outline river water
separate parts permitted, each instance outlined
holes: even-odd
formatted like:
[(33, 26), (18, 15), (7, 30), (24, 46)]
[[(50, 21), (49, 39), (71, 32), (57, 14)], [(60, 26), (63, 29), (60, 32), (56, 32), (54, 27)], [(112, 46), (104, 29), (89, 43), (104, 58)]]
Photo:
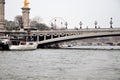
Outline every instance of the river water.
[(0, 80), (120, 80), (120, 50), (87, 50), (69, 49), (37, 49), (39, 50), (27, 51), (0, 51)]

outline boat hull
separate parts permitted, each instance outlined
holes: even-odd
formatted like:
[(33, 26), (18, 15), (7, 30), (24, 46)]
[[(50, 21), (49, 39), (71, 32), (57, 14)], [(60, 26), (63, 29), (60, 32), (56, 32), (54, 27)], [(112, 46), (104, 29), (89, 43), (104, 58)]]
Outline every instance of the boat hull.
[[(33, 50), (37, 49), (37, 44), (36, 43), (28, 42), (27, 41), (26, 45), (10, 45), (9, 48), (11, 50)], [(32, 43), (34, 45), (29, 45), (29, 43)]]

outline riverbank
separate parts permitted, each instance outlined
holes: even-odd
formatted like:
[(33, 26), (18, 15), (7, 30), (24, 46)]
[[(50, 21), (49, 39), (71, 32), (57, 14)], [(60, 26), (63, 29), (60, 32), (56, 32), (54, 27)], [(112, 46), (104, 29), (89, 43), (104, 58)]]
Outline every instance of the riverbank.
[(68, 47), (65, 49), (75, 49), (88, 50), (120, 50), (120, 46), (74, 46), (72, 47)]

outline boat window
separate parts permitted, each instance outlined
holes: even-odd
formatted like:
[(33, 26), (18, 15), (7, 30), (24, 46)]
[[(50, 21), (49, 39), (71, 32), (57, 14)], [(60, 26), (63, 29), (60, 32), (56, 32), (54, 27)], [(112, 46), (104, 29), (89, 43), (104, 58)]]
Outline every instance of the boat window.
[(20, 41), (12, 41), (12, 43), (11, 41), (12, 45), (19, 45)]
[(26, 45), (26, 43), (25, 42), (21, 42), (21, 45)]
[(29, 45), (33, 45), (33, 43), (29, 43)]

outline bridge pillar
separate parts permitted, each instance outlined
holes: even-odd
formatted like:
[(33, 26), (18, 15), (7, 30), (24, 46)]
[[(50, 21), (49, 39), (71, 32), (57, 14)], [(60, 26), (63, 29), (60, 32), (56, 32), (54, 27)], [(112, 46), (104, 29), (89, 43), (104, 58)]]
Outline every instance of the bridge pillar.
[(39, 42), (39, 35), (37, 33), (37, 42)]
[(65, 36), (67, 36), (67, 33), (65, 33)]
[(44, 34), (44, 40), (46, 40), (46, 34)]
[(30, 27), (29, 22), (29, 18), (30, 8), (26, 7), (23, 7), (22, 10), (22, 14), (23, 26), (24, 29), (29, 29)]
[(55, 34), (51, 34), (51, 39), (53, 39), (53, 35)]
[(61, 33), (59, 33), (58, 35), (58, 39), (60, 37)]
[(4, 11), (5, 6), (4, 8), (5, 0), (0, 0), (0, 30), (4, 30), (5, 29), (4, 24), (5, 26), (5, 19), (4, 21), (5, 13), (5, 9)]

